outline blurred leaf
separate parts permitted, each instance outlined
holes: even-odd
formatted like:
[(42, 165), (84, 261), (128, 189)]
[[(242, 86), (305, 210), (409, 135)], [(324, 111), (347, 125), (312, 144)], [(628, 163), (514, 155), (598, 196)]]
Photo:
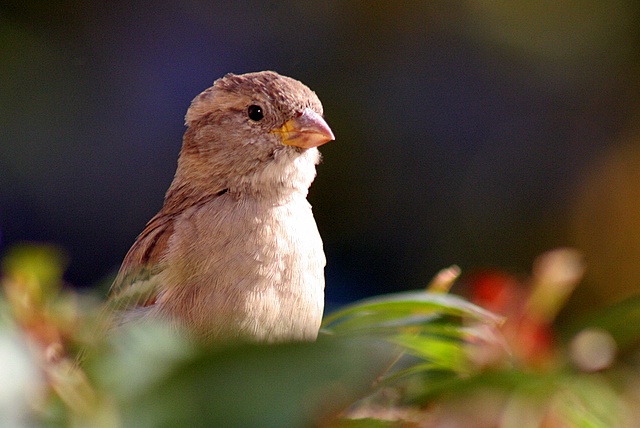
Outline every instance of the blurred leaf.
[[(174, 358), (172, 366), (165, 364), (160, 370), (163, 374), (141, 388), (136, 388), (134, 378), (132, 391), (118, 396), (124, 426), (149, 427), (168, 427), (173, 426), (204, 427), (217, 426), (234, 427), (261, 426), (265, 427), (308, 426), (324, 422), (368, 392), (373, 382), (382, 370), (392, 359), (392, 348), (379, 340), (363, 338), (341, 339), (323, 336), (317, 343), (300, 343), (269, 345), (245, 344), (221, 348), (202, 349), (187, 356), (179, 355)], [(162, 345), (155, 348), (156, 355), (147, 354), (145, 358), (130, 359), (127, 373), (138, 369), (148, 373), (162, 357)], [(105, 371), (100, 376), (114, 386), (113, 391), (124, 391), (131, 380), (116, 368), (113, 372)]]
[(101, 347), (87, 355), (88, 360), (85, 365), (90, 375), (96, 378), (103, 388), (114, 394), (122, 400), (142, 394), (149, 388), (156, 384), (174, 369), (175, 365), (194, 357), (195, 353), (195, 344), (186, 337), (174, 331), (167, 325), (159, 321), (152, 322), (131, 323), (110, 331), (106, 341), (102, 343)]
[(443, 315), (466, 316), (484, 322), (496, 324), (501, 322), (501, 318), (456, 296), (447, 294), (418, 291), (411, 291), (369, 298), (348, 306), (329, 315), (323, 320), (323, 328), (329, 332), (336, 333), (370, 332), (381, 327), (407, 327), (423, 324)]
[(39, 369), (37, 360), (30, 352), (28, 342), (18, 332), (4, 326), (0, 330), (0, 427), (26, 427), (33, 426), (31, 410), (36, 401), (43, 399), (44, 385), (45, 381)]
[(602, 428), (630, 426), (629, 413), (624, 402), (605, 380), (600, 375), (582, 375), (566, 379), (553, 398), (552, 404), (554, 413), (565, 422), (566, 426)]
[(10, 298), (21, 300), (27, 299), (37, 305), (42, 304), (45, 299), (51, 300), (55, 296), (62, 284), (62, 276), (67, 264), (67, 258), (59, 248), (53, 246), (40, 244), (21, 244), (11, 248), (4, 257), (2, 261), (2, 270), (5, 277), (5, 290)]
[(391, 341), (403, 347), (406, 352), (430, 362), (431, 368), (448, 369), (459, 372), (463, 372), (467, 370), (465, 353), (460, 341), (445, 340), (427, 336), (419, 335), (403, 334), (394, 337)]
[(421, 393), (416, 395), (413, 399), (415, 403), (428, 403), (437, 398), (446, 399), (452, 396), (463, 397), (467, 395), (471, 395), (477, 391), (497, 390), (509, 394), (523, 387), (533, 396), (544, 396), (554, 390), (555, 382), (561, 382), (562, 377), (558, 374), (550, 375), (542, 375), (535, 373), (529, 373), (516, 370), (496, 370), (478, 373), (471, 377), (449, 376), (441, 376), (430, 379), (429, 383), (425, 383)]
[(582, 330), (586, 328), (599, 328), (608, 331), (614, 339), (619, 349), (623, 349), (640, 344), (640, 296), (635, 296), (599, 310), (583, 318), (577, 322), (572, 323), (561, 331), (562, 338), (567, 342)]
[(392, 428), (401, 426), (398, 421), (392, 421), (370, 418), (361, 418), (359, 419), (343, 419), (331, 425), (331, 428)]

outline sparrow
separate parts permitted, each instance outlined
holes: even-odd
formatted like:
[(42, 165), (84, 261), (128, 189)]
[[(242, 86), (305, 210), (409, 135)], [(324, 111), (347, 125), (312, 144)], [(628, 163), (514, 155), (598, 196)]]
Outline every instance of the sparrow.
[(245, 339), (262, 342), (316, 340), (323, 314), (325, 257), (322, 242), (307, 197), (320, 157), (317, 147), (335, 138), (323, 115), (323, 107), (317, 95), (301, 82), (272, 71), (239, 74), (226, 74), (192, 101), (185, 118), (186, 128), (174, 178), (166, 194), (162, 208), (147, 224), (126, 255), (111, 289), (108, 304), (118, 324), (143, 319), (163, 319), (204, 340)]

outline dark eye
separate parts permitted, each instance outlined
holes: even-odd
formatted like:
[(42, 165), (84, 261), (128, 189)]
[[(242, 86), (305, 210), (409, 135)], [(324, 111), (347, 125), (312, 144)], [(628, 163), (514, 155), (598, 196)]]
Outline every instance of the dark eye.
[(247, 112), (250, 119), (254, 121), (259, 121), (265, 116), (261, 107), (257, 105), (250, 105)]

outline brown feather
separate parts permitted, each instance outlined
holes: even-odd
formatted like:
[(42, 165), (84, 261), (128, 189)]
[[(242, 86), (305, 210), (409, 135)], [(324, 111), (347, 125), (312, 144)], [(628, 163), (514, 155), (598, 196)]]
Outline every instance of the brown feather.
[[(164, 208), (150, 220), (125, 256), (117, 276), (110, 290), (111, 300), (118, 301), (117, 307), (112, 309), (122, 310), (148, 306), (156, 302), (160, 290), (155, 287), (147, 290), (133, 290), (129, 289), (137, 282), (149, 280), (151, 276), (155, 275), (164, 269), (164, 257), (168, 248), (169, 240), (173, 233), (175, 220), (178, 214), (190, 207), (196, 207), (208, 203), (214, 198), (226, 193), (226, 189), (218, 192), (212, 196), (195, 199), (178, 198), (168, 193)], [(180, 202), (180, 204), (166, 203), (172, 200)], [(123, 299), (123, 297), (133, 291), (133, 295)]]
[[(157, 299), (158, 289), (140, 290), (131, 290), (131, 286), (139, 281), (145, 281), (163, 269), (161, 261), (166, 251), (170, 237), (173, 232), (173, 218), (162, 215), (162, 211), (148, 222), (146, 226), (126, 255), (111, 289), (110, 298), (115, 310), (129, 309), (136, 306), (146, 306), (149, 302)], [(136, 292), (127, 297), (132, 291)]]

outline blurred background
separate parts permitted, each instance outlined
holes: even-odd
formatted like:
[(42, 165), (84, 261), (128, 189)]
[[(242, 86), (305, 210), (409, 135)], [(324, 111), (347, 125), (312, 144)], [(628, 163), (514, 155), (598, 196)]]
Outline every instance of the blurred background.
[(574, 295), (573, 305), (578, 308), (615, 300), (640, 289), (640, 2), (632, 0), (585, 0), (580, 2), (459, 0), (388, 2), (346, 1), (120, 1), (69, 0), (63, 1), (5, 0), (0, 7), (0, 251), (23, 240), (54, 242), (66, 250), (71, 261), (65, 279), (79, 287), (91, 286), (113, 274), (138, 233), (159, 208), (174, 172), (184, 130), (183, 117), (192, 98), (224, 74), (272, 69), (300, 80), (318, 93), (337, 140), (323, 147), (324, 160), (309, 194), (327, 254), (327, 299), (335, 305), (364, 296), (425, 286), (438, 269), (457, 263), (465, 273), (494, 267), (518, 274), (529, 272), (534, 256), (556, 246), (575, 246), (584, 252), (588, 265), (587, 278)]

